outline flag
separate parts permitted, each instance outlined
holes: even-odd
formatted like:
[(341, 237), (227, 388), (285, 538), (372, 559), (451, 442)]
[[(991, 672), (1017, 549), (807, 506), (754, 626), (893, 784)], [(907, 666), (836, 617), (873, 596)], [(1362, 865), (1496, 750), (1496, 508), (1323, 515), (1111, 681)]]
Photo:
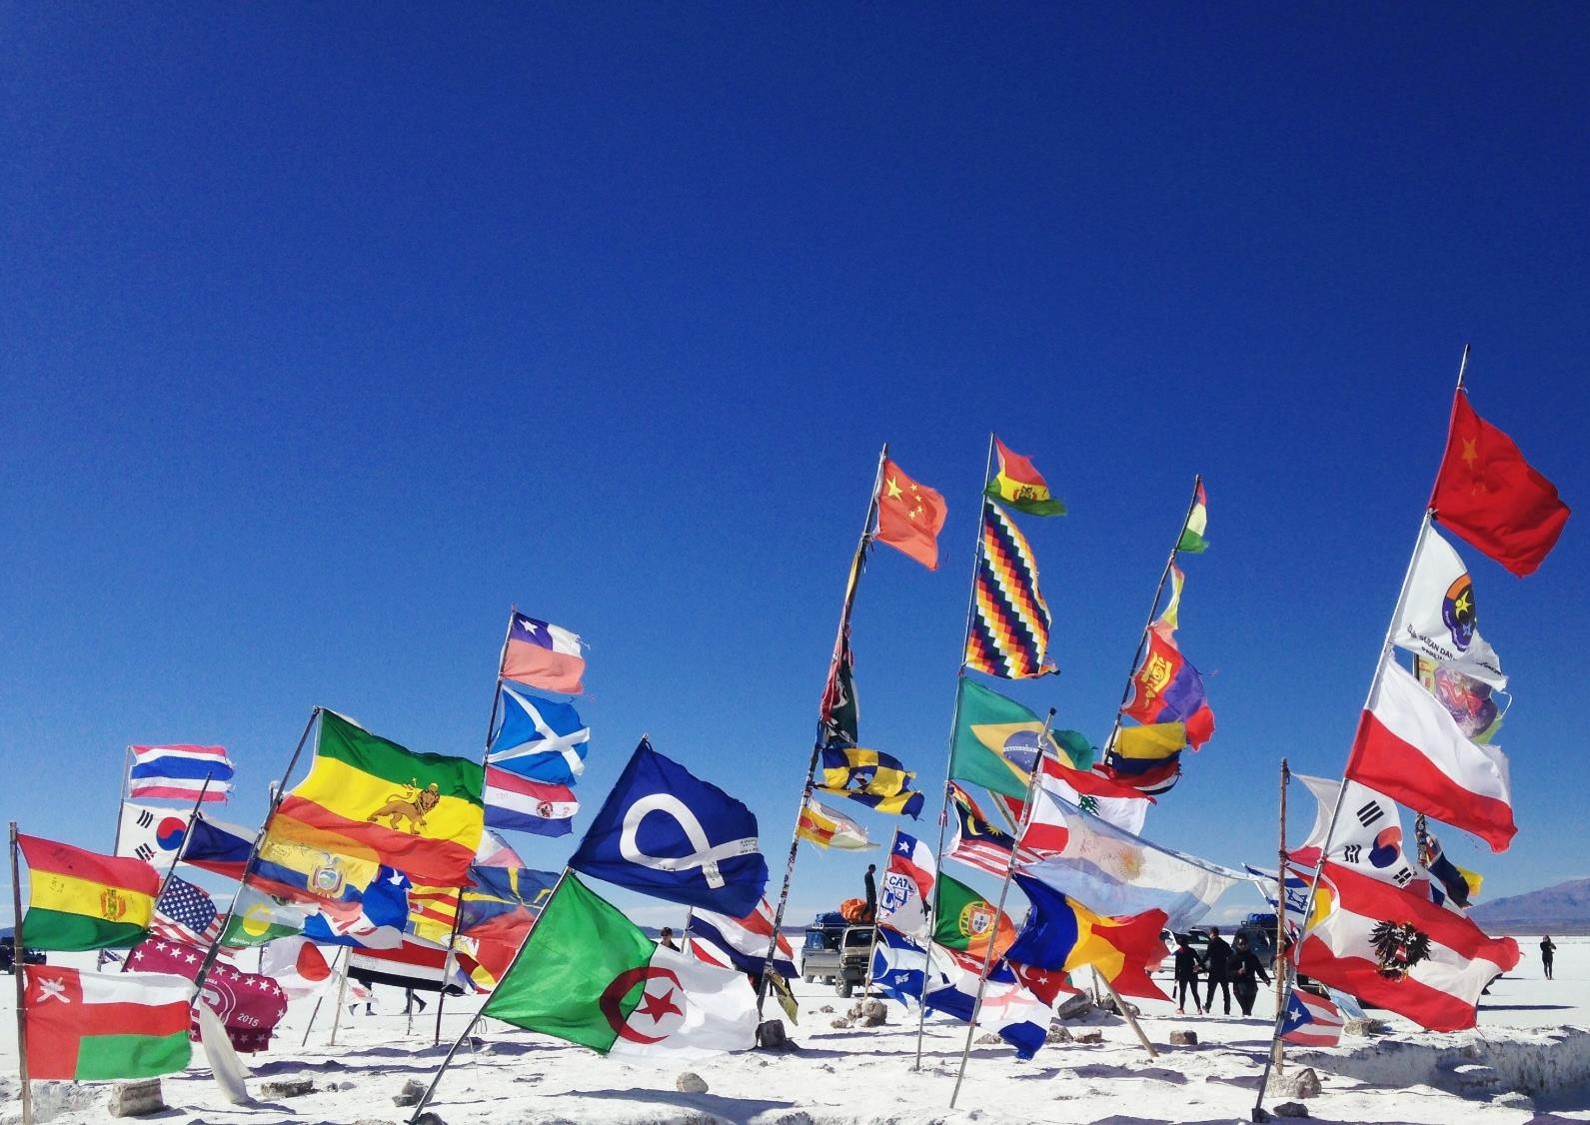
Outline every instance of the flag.
[(747, 806), (659, 753), (643, 737), (568, 865), (574, 869), (634, 891), (740, 917), (753, 910), (765, 891), (768, 868), (759, 848), (756, 819)]
[(137, 859), (109, 857), (45, 839), (19, 834), (16, 838), (27, 864), (30, 884), (29, 907), (22, 921), (23, 945), (28, 948), (51, 951), (80, 951), (108, 948), (131, 948), (146, 936), (160, 879), (152, 866)]
[(498, 834), (488, 829), (483, 832), (481, 845), (477, 849), (474, 866), (487, 867), (514, 868), (527, 866), (507, 842)]
[(1330, 1000), (1305, 990), (1294, 987), (1289, 994), (1280, 1038), (1302, 1046), (1333, 1047), (1339, 1044), (1343, 1027), (1342, 1013)]
[[(984, 985), (981, 1008), (977, 1010), (977, 1026), (993, 1031), (1016, 1049), (1018, 1057), (1029, 1060), (1044, 1043), (1052, 1015), (1048, 1007), (1022, 986), (1007, 963), (999, 961), (991, 970)], [(929, 952), (928, 989), (923, 1003), (929, 1010), (943, 1012), (963, 1022), (971, 1022), (976, 1001), (983, 962), (981, 954), (959, 954), (936, 945)]]
[(821, 847), (845, 850), (866, 850), (878, 846), (871, 842), (864, 828), (853, 820), (808, 797), (798, 819), (797, 836)]
[(182, 977), (155, 973), (91, 973), (57, 966), (29, 964), (16, 969), (25, 973), (26, 1053), (30, 1080), (95, 1081), (151, 1077), (185, 1070), (192, 1056), (188, 1033), (192, 983)]
[(1169, 630), (1154, 626), (1149, 631), (1148, 649), (1132, 680), (1132, 697), (1122, 709), (1123, 714), (1144, 724), (1179, 722), (1184, 724), (1186, 741), (1196, 749), (1209, 740), (1214, 730), (1214, 716), (1208, 704), (1201, 675), (1180, 652)]
[(917, 774), (905, 770), (900, 761), (883, 752), (859, 747), (829, 744), (821, 750), (821, 772), (815, 786), (822, 792), (849, 798), (883, 813), (908, 815), (919, 818), (924, 802), (923, 794), (910, 790), (910, 782)]
[(980, 959), (984, 957), (992, 943), (996, 959), (1002, 955), (1015, 939), (1015, 928), (1009, 917), (967, 885), (941, 872), (935, 886), (936, 903), (933, 940), (946, 948), (966, 953)]
[(1111, 778), (1148, 795), (1161, 795), (1175, 786), (1180, 774), (1179, 758), (1181, 750), (1187, 745), (1185, 725), (1178, 721), (1131, 727), (1119, 727), (1105, 753), (1105, 772)]
[(481, 868), (471, 868), (472, 887), (465, 888), (459, 908), (459, 934), (476, 942), (475, 959), (494, 979), (502, 976), (549, 898), (558, 880), (557, 873), (522, 868)]
[(156, 901), (150, 928), (152, 934), (164, 938), (207, 946), (222, 933), (222, 918), (211, 895), (203, 889), (173, 874), (167, 880)]
[(1173, 635), (1179, 628), (1179, 607), (1185, 580), (1184, 572), (1173, 563), (1170, 568), (1169, 576), (1171, 595), (1164, 608), (1154, 623), (1155, 627), (1165, 630)]
[(951, 783), (948, 792), (948, 805), (954, 832), (948, 856), (1000, 878), (1004, 877), (1010, 865), (1013, 836), (995, 826), (987, 819), (968, 793), (958, 785)]
[(1440, 523), (1520, 577), (1532, 573), (1554, 546), (1571, 511), (1561, 500), (1554, 485), (1529, 465), (1508, 435), (1481, 419), (1471, 408), (1466, 394), (1460, 387), (1454, 399), (1447, 445), (1429, 505)]
[(451, 974), (447, 971), (448, 952), (445, 948), (414, 938), (406, 938), (399, 946), (391, 948), (354, 948), (350, 950), (347, 975), (367, 985), (384, 984), (399, 988), (462, 995), (466, 990), (468, 976), (456, 961)]
[(1433, 659), (1496, 688), (1506, 688), (1507, 681), (1496, 653), (1478, 632), (1478, 616), (1472, 581), (1457, 551), (1431, 526), (1425, 527), (1415, 555), (1416, 560), (1406, 597), (1394, 627), (1394, 644), (1407, 651)]
[(1171, 999), (1149, 977), (1168, 952), (1161, 934), (1168, 918), (1162, 910), (1152, 910), (1132, 917), (1112, 918), (1102, 916), (1030, 876), (1016, 875), (1015, 880), (1032, 904), (1017, 938), (1005, 953), (1009, 961), (1034, 968), (1070, 972), (1092, 966), (1121, 994), (1152, 999)]
[(190, 811), (176, 811), (127, 801), (122, 804), (116, 842), (116, 855), (124, 857), (133, 857), (161, 869), (168, 868), (181, 852), (188, 830)]
[(223, 746), (170, 745), (166, 746), (131, 746), (134, 761), (129, 772), (129, 797), (136, 800), (165, 799), (194, 802), (203, 789), (205, 803), (224, 801), (230, 790), (234, 769)]
[[(1301, 927), (1308, 898), (1309, 879), (1289, 869), (1286, 876), (1284, 886), (1286, 930), (1293, 934)], [(1276, 873), (1244, 863), (1244, 870), (1267, 903), (1279, 912), (1283, 908), (1276, 896), (1278, 878)]]
[(489, 749), (489, 763), (530, 780), (572, 786), (583, 771), (591, 732), (572, 706), (517, 692), (505, 686), (502, 690), (502, 715)]
[[(273, 1032), (287, 1011), (288, 997), (273, 978), (259, 974), (244, 972), (219, 961), (213, 964), (195, 1000), (210, 1008), (220, 1020), (234, 1049), (244, 1052), (260, 1051), (268, 1047)], [(134, 949), (128, 954), (128, 965), (140, 972), (171, 974), (194, 981), (205, 959), (205, 949), (184, 943), (150, 939)], [(199, 1038), (198, 1002), (190, 1013), (189, 1032), (191, 1038)]]
[(1027, 708), (962, 676), (959, 682), (954, 736), (952, 740), (949, 777), (982, 786), (996, 793), (1024, 800), (1029, 784), (1029, 771), (1038, 754), (1044, 723)]
[(1447, 859), (1437, 837), (1425, 831), (1418, 834), (1417, 846), (1419, 864), (1439, 885), (1440, 891), (1457, 907), (1467, 909), (1478, 895), (1483, 881), (1481, 876), (1457, 866)]
[(1316, 800), (1315, 822), (1304, 842), (1289, 852), (1292, 862), (1310, 868), (1317, 866), (1343, 784), (1342, 815), (1336, 818), (1328, 859), (1376, 879), (1408, 888), (1420, 874), (1405, 852), (1400, 814), (1394, 801), (1355, 781), (1341, 782), (1299, 774), (1295, 776)]
[[(760, 977), (773, 936), (773, 909), (764, 897), (754, 912), (740, 918), (692, 908), (687, 917), (686, 939), (688, 951), (707, 963), (731, 968)], [(773, 964), (774, 972), (785, 979), (800, 976), (793, 960), (793, 950), (787, 938), (779, 933)]]
[(512, 829), (549, 837), (566, 835), (572, 831), (572, 819), (579, 807), (575, 793), (566, 785), (530, 780), (492, 764), (485, 766), (485, 825), (499, 829)]
[(1433, 1031), (1459, 1031), (1475, 1026), (1475, 1008), (1482, 991), (1497, 974), (1515, 968), (1520, 958), (1517, 943), (1511, 938), (1490, 939), (1468, 917), (1432, 903), (1426, 898), (1327, 861), (1316, 889), (1312, 919), (1299, 950), (1298, 971), (1367, 1002), (1394, 1011)]
[(249, 884), (280, 898), (306, 903), (317, 909), (325, 904), (344, 905), (356, 901), (361, 890), (376, 878), (383, 863), (376, 851), (332, 830), (323, 830), (278, 817), (273, 819), (260, 844), (256, 865), (249, 877)]
[(854, 682), (853, 654), (850, 648), (848, 621), (834, 652), (820, 707), (820, 717), (825, 735), (832, 742), (854, 744), (859, 738), (859, 705)]
[(501, 677), (530, 686), (572, 695), (583, 692), (582, 678), (585, 667), (580, 636), (560, 627), (513, 611), (501, 661)]
[(1139, 836), (1121, 831), (1040, 789), (1017, 847), (1017, 869), (1107, 916), (1128, 916), (1156, 909), (1165, 911), (1171, 928), (1182, 930), (1200, 920), (1223, 894), (1243, 878), (1241, 874), (1155, 844)]
[(985, 495), (991, 499), (1000, 501), (1022, 513), (1038, 516), (1055, 516), (1068, 514), (1064, 504), (1052, 496), (1048, 485), (1029, 459), (1012, 451), (996, 437), (995, 444), (999, 467), (996, 476), (986, 487)]
[[(316, 943), (364, 948), (394, 948), (402, 943), (410, 915), (409, 891), (412, 883), (404, 874), (390, 867), (382, 867), (377, 876), (359, 893), (356, 906), (334, 907), (326, 905), (304, 920), (303, 935)], [(443, 888), (425, 888), (433, 898), (443, 897)], [(457, 891), (448, 887), (444, 895), (450, 904)], [(444, 942), (449, 935), (444, 933), (440, 941)]]
[[(1156, 802), (1154, 797), (1094, 770), (1075, 769), (1046, 755), (1039, 781), (1040, 787), (1075, 805), (1085, 812), (1129, 833), (1140, 834), (1145, 823), (1148, 806)], [(1014, 820), (1019, 824), (1023, 809), (1017, 807)]]
[(878, 930), (871, 966), (872, 984), (886, 995), (902, 1003), (919, 1003), (924, 991), (924, 976), (926, 969), (926, 953), (922, 946), (896, 930), (885, 927)]
[(1465, 736), (1478, 744), (1487, 744), (1493, 741), (1503, 722), (1508, 707), (1498, 704), (1498, 697), (1510, 699), (1481, 680), (1465, 674), (1456, 668), (1440, 664), (1420, 654), (1414, 657), (1415, 673), (1419, 683), (1445, 707)]
[(909, 477), (892, 460), (885, 458), (881, 486), (877, 498), (877, 529), (873, 537), (878, 541), (890, 545), (931, 570), (936, 570), (938, 563), (937, 537), (945, 522), (947, 507), (941, 494)]
[(927, 903), (933, 892), (936, 874), (936, 864), (932, 850), (917, 838), (897, 830), (880, 886), (877, 909), (877, 920), (880, 924), (916, 936), (925, 936), (927, 921)]
[(234, 879), (241, 880), (248, 859), (254, 848), (256, 831), (214, 820), (200, 811), (187, 826), (181, 853), (181, 861), (207, 871)]
[(289, 998), (298, 999), (319, 994), (333, 979), (333, 972), (325, 957), (316, 945), (301, 936), (277, 939), (264, 946), (261, 953), (260, 968), (262, 974), (273, 979)]
[(415, 752), (371, 733), (334, 712), (322, 711), (313, 766), (308, 776), (287, 794), (271, 821), (270, 835), (289, 842), (311, 833), (343, 838), (345, 845), (331, 850), (350, 855), (371, 854), (381, 863), (401, 870), (420, 883), (458, 886), (464, 879), (483, 831), (483, 766), (461, 757)]
[(1363, 711), (1345, 774), (1414, 810), (1483, 837), (1496, 853), (1505, 850), (1516, 831), (1512, 814), (1508, 762), (1497, 747), (1470, 742), (1441, 703), (1422, 690), (1411, 674), (1393, 661), (1388, 661), (1368, 707)]
[(1194, 500), (1176, 548), (1177, 552), (1202, 553), (1208, 548), (1208, 542), (1206, 536), (1208, 515), (1206, 491), (1201, 479), (1196, 483)]
[(1068, 973), (1058, 970), (1050, 970), (1021, 964), (1007, 959), (1005, 963), (1010, 969), (1019, 983), (1041, 1002), (1053, 1009), (1061, 995), (1080, 995), (1083, 991), (1073, 986)]
[(425, 940), (444, 945), (451, 941), (457, 923), (461, 888), (420, 886), (409, 886), (406, 897), (407, 916), (398, 933), (408, 933)]
[(1058, 671), (1047, 657), (1051, 620), (1050, 611), (1040, 591), (1037, 564), (1027, 540), (1006, 513), (991, 501), (984, 501), (981, 544), (975, 578), (973, 615), (964, 658), (964, 666), (1003, 679), (1033, 678)]
[(608, 1053), (684, 1059), (752, 1048), (757, 1024), (756, 995), (743, 972), (715, 967), (654, 943), (621, 912), (590, 891), (575, 875), (567, 875), (526, 941), (524, 949), (482, 1010), (483, 1015)]
[(310, 908), (269, 895), (251, 885), (242, 885), (236, 894), (222, 940), (224, 946), (236, 948), (261, 945), (276, 939), (290, 937), (302, 933), (310, 913)]

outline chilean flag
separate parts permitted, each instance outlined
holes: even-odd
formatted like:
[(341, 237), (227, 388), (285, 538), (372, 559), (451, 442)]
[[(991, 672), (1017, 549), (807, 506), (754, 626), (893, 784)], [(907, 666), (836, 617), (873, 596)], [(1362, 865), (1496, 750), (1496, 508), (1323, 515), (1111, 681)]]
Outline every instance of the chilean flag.
[(572, 831), (572, 818), (578, 809), (578, 802), (572, 790), (565, 785), (533, 781), (488, 764), (485, 773), (485, 824), (492, 828), (518, 830), (551, 837), (565, 835)]
[(547, 690), (576, 695), (583, 691), (582, 677), (585, 665), (581, 652), (581, 640), (577, 635), (561, 627), (529, 617), (514, 611), (502, 655), (501, 674), (503, 678)]
[(1345, 776), (1413, 809), (1484, 838), (1495, 852), (1505, 851), (1516, 832), (1511, 805), (1508, 762), (1496, 747), (1470, 742), (1445, 707), (1397, 663), (1389, 662), (1369, 708), (1363, 711)]

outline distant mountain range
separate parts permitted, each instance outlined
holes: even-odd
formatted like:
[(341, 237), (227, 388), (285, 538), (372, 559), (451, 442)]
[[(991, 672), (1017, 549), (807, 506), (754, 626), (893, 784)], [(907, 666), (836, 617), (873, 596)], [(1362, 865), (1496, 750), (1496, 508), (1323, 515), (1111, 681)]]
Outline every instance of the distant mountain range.
[(1590, 934), (1590, 878), (1567, 881), (1544, 889), (1476, 904), (1470, 913), (1471, 918), (1484, 929), (1492, 933), (1537, 934), (1543, 933), (1573, 935)]

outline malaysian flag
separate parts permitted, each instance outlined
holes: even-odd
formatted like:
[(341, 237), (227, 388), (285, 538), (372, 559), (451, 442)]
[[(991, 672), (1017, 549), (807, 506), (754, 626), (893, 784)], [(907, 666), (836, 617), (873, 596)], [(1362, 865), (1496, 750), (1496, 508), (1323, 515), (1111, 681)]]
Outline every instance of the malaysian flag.
[(150, 927), (154, 934), (168, 939), (209, 946), (220, 934), (223, 920), (210, 894), (201, 888), (176, 876), (171, 876), (158, 898)]
[(951, 782), (950, 787), (949, 812), (954, 833), (949, 857), (1000, 877), (1005, 875), (1011, 864), (1012, 836), (990, 823), (965, 789)]

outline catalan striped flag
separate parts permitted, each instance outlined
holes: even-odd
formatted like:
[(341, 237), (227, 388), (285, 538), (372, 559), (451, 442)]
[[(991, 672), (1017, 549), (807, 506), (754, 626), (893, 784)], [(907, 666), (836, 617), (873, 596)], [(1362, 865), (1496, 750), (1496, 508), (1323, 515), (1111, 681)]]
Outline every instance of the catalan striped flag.
[(1051, 619), (1050, 611), (1039, 590), (1037, 565), (1029, 544), (1005, 511), (992, 501), (984, 501), (982, 545), (975, 583), (973, 620), (965, 655), (966, 667), (1005, 679), (1033, 678), (1057, 671), (1047, 657)]

